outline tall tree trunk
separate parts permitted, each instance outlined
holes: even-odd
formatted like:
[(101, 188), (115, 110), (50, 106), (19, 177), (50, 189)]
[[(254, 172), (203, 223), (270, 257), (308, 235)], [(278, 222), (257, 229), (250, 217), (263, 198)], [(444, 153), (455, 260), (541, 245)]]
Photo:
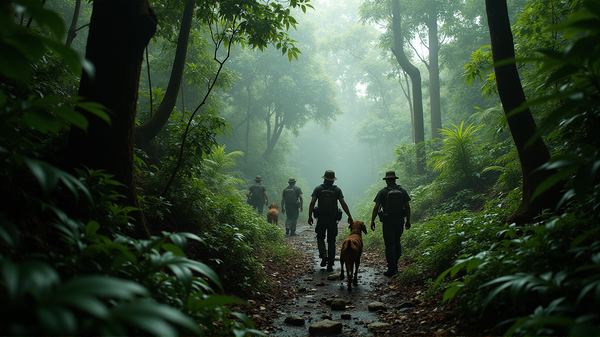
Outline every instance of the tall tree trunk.
[(250, 154), (249, 141), (250, 126), (251, 108), (252, 99), (251, 90), (251, 86), (247, 84), (246, 88), (248, 96), (248, 103), (247, 112), (246, 123), (245, 144), (245, 152), (244, 161), (247, 162), (247, 158), (248, 158)]
[[(79, 94), (90, 101), (101, 103), (110, 110), (111, 124), (95, 116), (85, 113), (90, 123), (87, 132), (75, 127), (71, 127), (65, 165), (70, 168), (83, 167), (94, 169), (103, 169), (124, 185), (119, 192), (125, 196), (127, 205), (138, 207), (138, 202), (134, 180), (133, 157), (133, 138), (139, 82), (144, 49), (156, 30), (156, 16), (149, 6), (147, 0), (110, 1), (104, 0), (94, 1), (86, 53), (86, 58), (95, 65), (95, 75), (91, 78), (84, 72), (80, 81)], [(141, 238), (150, 236), (142, 211), (132, 213), (136, 221), (136, 236)]]
[(81, 4), (81, 0), (76, 0), (75, 5), (73, 16), (70, 27), (68, 31), (68, 32), (65, 44), (68, 47), (70, 47), (76, 35), (78, 19), (80, 11)]
[(148, 148), (151, 142), (165, 125), (172, 113), (176, 103), (183, 76), (185, 66), (187, 51), (195, 4), (195, 0), (189, 0), (185, 6), (177, 44), (176, 52), (171, 74), (165, 95), (155, 114), (146, 122), (135, 128), (135, 145), (143, 149)]
[[(532, 146), (525, 147), (526, 142), (534, 135), (537, 127), (530, 110), (526, 109), (516, 114), (509, 113), (526, 102), (525, 96), (515, 62), (500, 66), (495, 66), (495, 71), (498, 90), (501, 101), (514, 142), (517, 149), (522, 171), (523, 193), (521, 204), (515, 212), (509, 219), (510, 222), (522, 223), (529, 222), (545, 208), (555, 208), (560, 197), (560, 183), (532, 201), (531, 197), (536, 188), (554, 172), (549, 170), (535, 170), (550, 159), (550, 154), (543, 140), (539, 137)], [(486, 0), (486, 10), (491, 41), (494, 65), (501, 61), (514, 59), (515, 55), (514, 50), (513, 36), (511, 31), (506, 0)]]
[[(400, 5), (399, 0), (394, 0), (392, 13), (393, 25), (393, 32), (394, 46), (392, 51), (403, 70), (410, 76), (413, 89), (413, 102), (415, 122), (415, 143), (418, 144), (424, 141), (424, 131), (423, 112), (422, 95), (421, 78), (419, 69), (410, 62), (406, 56), (404, 51), (400, 12)], [(417, 163), (417, 174), (421, 175), (425, 173), (424, 164), (425, 156), (424, 151), (422, 146), (417, 146), (417, 151), (416, 155)]]
[[(401, 75), (399, 75), (399, 83), (405, 96), (406, 97), (408, 102), (411, 120), (411, 141), (415, 143), (416, 143), (415, 133), (414, 118), (414, 111), (411, 98), (410, 85), (407, 73), (403, 71), (401, 71)], [(404, 81), (406, 82), (406, 90), (402, 82), (402, 77), (404, 77)]]
[(432, 139), (440, 137), (440, 130), (442, 126), (440, 90), (439, 63), (439, 43), (438, 36), (437, 13), (437, 8), (431, 6), (427, 23), (428, 29), (429, 51), (429, 63), (430, 95), (431, 123), (431, 131)]

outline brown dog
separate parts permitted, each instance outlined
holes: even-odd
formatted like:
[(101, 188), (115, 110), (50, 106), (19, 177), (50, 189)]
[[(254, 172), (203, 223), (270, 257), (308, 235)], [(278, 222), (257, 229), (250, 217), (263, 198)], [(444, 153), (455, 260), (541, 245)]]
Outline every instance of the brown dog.
[(269, 207), (269, 211), (267, 213), (267, 219), (268, 223), (278, 225), (278, 221), (279, 213), (277, 204), (273, 202), (274, 203), (271, 203)]
[[(340, 279), (344, 279), (344, 265), (346, 266), (347, 272), (347, 290), (351, 292), (351, 281), (354, 285), (358, 285), (357, 279), (358, 269), (360, 264), (360, 260), (363, 248), (362, 233), (360, 232), (368, 233), (364, 222), (360, 221), (355, 221), (348, 226), (351, 232), (344, 241), (341, 248), (340, 258), (341, 270)], [(353, 272), (353, 266), (354, 268), (354, 275)]]

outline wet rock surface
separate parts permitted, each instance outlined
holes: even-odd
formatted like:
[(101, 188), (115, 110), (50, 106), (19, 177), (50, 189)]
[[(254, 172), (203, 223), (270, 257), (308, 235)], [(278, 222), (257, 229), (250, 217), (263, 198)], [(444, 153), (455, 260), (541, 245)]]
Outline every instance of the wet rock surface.
[(285, 318), (284, 322), (295, 326), (301, 326), (305, 324), (305, 319), (297, 315), (290, 315)]
[(324, 335), (337, 334), (341, 332), (343, 326), (341, 322), (333, 321), (327, 319), (320, 322), (314, 324), (309, 327), (309, 333), (312, 335)]

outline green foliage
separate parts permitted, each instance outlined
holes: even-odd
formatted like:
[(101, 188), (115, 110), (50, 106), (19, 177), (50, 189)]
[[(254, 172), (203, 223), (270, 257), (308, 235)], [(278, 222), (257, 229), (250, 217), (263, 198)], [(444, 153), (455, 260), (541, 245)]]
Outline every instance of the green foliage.
[[(142, 206), (148, 221), (157, 224), (163, 224), (178, 231), (182, 230), (194, 232), (201, 236), (205, 245), (197, 248), (196, 257), (212, 268), (221, 278), (230, 292), (258, 294), (267, 290), (270, 285), (265, 281), (261, 266), (261, 260), (272, 254), (284, 257), (289, 255), (283, 248), (283, 234), (280, 228), (268, 224), (264, 216), (259, 216), (245, 201), (245, 195), (236, 188), (240, 181), (226, 171), (235, 164), (235, 158), (241, 156), (241, 152), (226, 153), (224, 147), (220, 146), (199, 158), (187, 158), (191, 162), (196, 163), (185, 170), (188, 179), (178, 179), (167, 197), (144, 196)], [(146, 195), (151, 195), (160, 190), (168, 176), (162, 173), (160, 168), (156, 167), (159, 172), (146, 174), (142, 188)]]
[[(70, 97), (73, 82), (71, 74), (61, 74), (60, 68), (66, 66), (76, 74), (82, 66), (93, 75), (93, 70), (72, 50), (59, 43), (65, 31), (62, 19), (54, 12), (46, 9), (37, 1), (2, 2), (2, 13), (8, 13), (14, 10), (15, 15), (24, 15), (35, 21), (36, 25), (29, 28), (17, 24), (7, 15), (0, 15), (0, 42), (3, 52), (0, 58), (0, 73), (2, 77), (2, 85), (0, 89), (0, 140), (9, 150), (24, 147), (31, 149), (39, 147), (39, 143), (33, 142), (29, 138), (35, 139), (41, 135), (62, 131), (69, 123), (83, 129), (87, 129), (87, 121), (80, 112), (74, 110), (75, 107), (88, 111), (108, 121), (109, 117), (101, 106), (92, 102), (86, 102), (77, 97)], [(52, 76), (64, 77), (66, 85), (50, 84), (56, 79)], [(50, 65), (53, 60), (56, 64)]]
[[(76, 52), (66, 47), (60, 42), (66, 31), (62, 18), (54, 12), (43, 7), (43, 4), (32, 0), (19, 0), (15, 1), (2, 1), (1, 10), (3, 14), (0, 18), (0, 45), (3, 51), (0, 61), (0, 74), (8, 78), (27, 82), (31, 73), (31, 63), (35, 63), (42, 59), (48, 50), (60, 55), (70, 69), (75, 72), (80, 71), (80, 59)], [(16, 16), (26, 16), (35, 21), (37, 25), (32, 29), (14, 23), (13, 19), (5, 13), (12, 13)], [(0, 104), (4, 102), (0, 99)]]
[(463, 210), (473, 210), (474, 207), (481, 206), (484, 204), (485, 199), (485, 195), (478, 195), (473, 193), (473, 190), (469, 189), (465, 189), (457, 192), (454, 196), (443, 201), (440, 206), (439, 213), (444, 214), (455, 212)]
[[(395, 158), (391, 167), (386, 169), (395, 170), (398, 176), (402, 177), (402, 186), (409, 189), (412, 189), (431, 182), (439, 175), (426, 166), (426, 172), (422, 175), (416, 175), (417, 169), (415, 153), (419, 147), (424, 147), (427, 161), (430, 157), (436, 146), (436, 140), (431, 140), (418, 145), (412, 144), (404, 144), (397, 147), (394, 151)], [(381, 173), (385, 172), (382, 168)]]
[[(549, 132), (549, 139), (564, 144), (559, 146), (560, 152), (539, 169), (556, 169), (557, 173), (544, 182), (536, 191), (536, 195), (560, 181), (566, 181), (567, 189), (563, 196), (563, 208), (560, 215), (542, 214), (540, 222), (519, 228), (513, 225), (495, 227), (499, 241), (488, 248), (481, 248), (458, 258), (454, 265), (439, 276), (438, 281), (448, 275), (455, 278), (460, 272), (465, 275), (451, 283), (443, 296), (446, 301), (457, 297), (464, 310), (482, 315), (491, 312), (504, 314), (495, 319), (505, 319), (506, 334), (565, 335), (595, 335), (600, 333), (599, 317), (600, 287), (599, 271), (600, 251), (600, 232), (597, 227), (599, 198), (598, 171), (598, 141), (594, 132), (598, 109), (598, 49), (597, 45), (600, 28), (600, 1), (584, 1), (585, 8), (570, 15), (569, 20), (551, 28), (565, 31), (564, 39), (575, 38), (566, 48), (558, 50), (550, 49), (541, 50), (542, 56), (532, 59), (540, 65), (538, 75), (545, 83), (543, 94), (527, 103), (526, 107), (543, 105), (549, 108), (540, 126), (537, 138)], [(577, 9), (579, 1), (564, 3)]]
[[(35, 219), (13, 213), (19, 210), (3, 208), (1, 237), (9, 249), (0, 256), (1, 286), (5, 298), (1, 304), (3, 334), (23, 334), (30, 335), (43, 333), (76, 335), (85, 334), (119, 335), (143, 333), (150, 334), (215, 334), (221, 331), (245, 330), (250, 321), (242, 316), (244, 323), (226, 318), (231, 312), (220, 305), (240, 302), (236, 299), (215, 295), (215, 289), (222, 290), (219, 276), (205, 264), (186, 258), (184, 253), (188, 240), (205, 242), (196, 235), (188, 233), (167, 233), (149, 240), (134, 240), (126, 235), (130, 227), (129, 208), (118, 206), (121, 198), (113, 189), (119, 184), (105, 174), (94, 171), (83, 175), (78, 179), (46, 164), (43, 170), (36, 172), (36, 166), (28, 165), (41, 187), (59, 175), (63, 184), (54, 183), (53, 194), (30, 203)], [(26, 231), (27, 246), (18, 242), (18, 233), (26, 229), (20, 223), (34, 221), (43, 223), (43, 230), (37, 233)], [(56, 189), (66, 186), (70, 194), (62, 197), (56, 194)], [(35, 241), (47, 243), (43, 250), (35, 249), (30, 245)], [(7, 256), (8, 252), (21, 257), (17, 263)], [(218, 328), (213, 319), (225, 325)], [(203, 332), (195, 322), (202, 322)], [(77, 199), (69, 195), (81, 194)], [(68, 201), (76, 199), (74, 206)], [(27, 197), (16, 194), (14, 198)]]
[(590, 223), (589, 219), (572, 213), (568, 213), (563, 216), (554, 217), (543, 225), (536, 224), (526, 228), (518, 229), (511, 225), (498, 230), (497, 235), (503, 238), (491, 249), (457, 260), (454, 266), (440, 275), (440, 279), (449, 273), (453, 275), (464, 268), (467, 273), (463, 280), (452, 283), (445, 294), (443, 299), (450, 299), (460, 293), (460, 301), (473, 311), (487, 310), (497, 312), (511, 308), (511, 315), (503, 315), (507, 323), (514, 323), (506, 333), (547, 334), (597, 334), (600, 328), (595, 323), (600, 315), (597, 309), (599, 284), (598, 273), (598, 259), (600, 238), (598, 229)]
[(467, 252), (472, 252), (490, 245), (494, 241), (492, 225), (506, 216), (506, 211), (501, 208), (494, 208), (483, 214), (473, 213), (466, 211), (456, 212), (435, 217), (424, 223), (415, 225), (403, 234), (402, 245), (406, 252), (403, 258), (417, 263), (422, 274), (426, 277), (434, 277), (447, 269), (458, 256)]
[[(291, 27), (296, 29), (297, 20), (292, 16), (289, 8), (280, 3), (265, 3), (258, 1), (197, 1), (196, 17), (204, 23), (210, 25), (223, 24), (222, 29), (218, 29), (217, 40), (233, 31), (238, 34), (227, 37), (223, 40), (226, 45), (231, 42), (243, 45), (248, 45), (252, 48), (257, 48), (262, 51), (269, 45), (274, 45), (284, 56), (287, 52), (290, 63), (293, 57), (298, 59), (299, 50), (295, 46), (294, 41), (285, 32)], [(289, 3), (289, 7), (294, 8), (298, 7), (305, 13), (307, 8), (314, 8), (309, 4), (309, 0), (294, 0)]]
[(473, 182), (477, 180), (477, 176), (480, 170), (479, 150), (477, 146), (478, 139), (474, 134), (482, 127), (470, 125), (465, 128), (462, 121), (459, 127), (451, 123), (452, 127), (446, 127), (440, 130), (442, 137), (442, 149), (438, 151), (434, 152), (429, 162), (435, 171), (442, 172), (438, 178), (449, 182), (450, 184), (464, 188), (469, 187), (474, 187)]
[(600, 48), (597, 44), (600, 40), (600, 29), (595, 25), (600, 23), (600, 15), (597, 1), (586, 1), (584, 9), (571, 15), (568, 21), (550, 28), (564, 31), (567, 38), (583, 32), (572, 44), (560, 51), (545, 49), (540, 51), (543, 56), (536, 60), (542, 63), (539, 75), (545, 79), (545, 87), (559, 89), (528, 103), (528, 105), (536, 105), (551, 101), (558, 101), (557, 108), (551, 111), (541, 124), (535, 137), (539, 137), (558, 124), (558, 128), (550, 135), (564, 141), (587, 143), (587, 145), (563, 149), (569, 152), (557, 154), (542, 169), (555, 169), (560, 171), (540, 185), (535, 192), (533, 198), (566, 177), (573, 175), (572, 187), (567, 193), (563, 201), (574, 195), (580, 202), (584, 202), (588, 194), (595, 186), (599, 172), (598, 148), (600, 144), (597, 140), (596, 132), (599, 118), (598, 101), (600, 82), (598, 75), (600, 71)]
[[(133, 229), (129, 212), (138, 210), (123, 206), (122, 196), (114, 190), (121, 185), (102, 171), (77, 171), (75, 176), (57, 168), (44, 159), (41, 149), (70, 123), (85, 129), (88, 123), (74, 107), (86, 109), (108, 121), (108, 116), (100, 106), (69, 97), (69, 91), (36, 90), (50, 86), (26, 86), (27, 79), (36, 78), (45, 67), (46, 49), (56, 52), (72, 66), (79, 58), (70, 58), (74, 52), (44, 34), (48, 30), (60, 40), (63, 24), (53, 12), (45, 10), (38, 1), (16, 1), (2, 4), (3, 13), (13, 12), (29, 16), (38, 25), (27, 29), (0, 15), (2, 50), (10, 50), (0, 60), (0, 72), (3, 77), (0, 105), (1, 130), (0, 137), (0, 242), (0, 335), (180, 335), (238, 335), (259, 334), (248, 317), (225, 308), (227, 304), (240, 303), (240, 299), (216, 294), (224, 290), (219, 277), (207, 264), (187, 258), (184, 252), (191, 245), (206, 245), (205, 240), (194, 234), (181, 231), (174, 233), (165, 232), (148, 240), (138, 240), (128, 236)], [(167, 209), (168, 201), (158, 198), (148, 198)], [(5, 85), (4, 75), (12, 80)]]
[(206, 185), (229, 193), (226, 194), (235, 194), (236, 187), (245, 183), (243, 181), (234, 177), (230, 174), (225, 173), (236, 165), (235, 157), (242, 157), (244, 154), (240, 151), (235, 151), (228, 153), (225, 152), (225, 145), (220, 145), (213, 148), (209, 154), (203, 154), (202, 166), (203, 178)]

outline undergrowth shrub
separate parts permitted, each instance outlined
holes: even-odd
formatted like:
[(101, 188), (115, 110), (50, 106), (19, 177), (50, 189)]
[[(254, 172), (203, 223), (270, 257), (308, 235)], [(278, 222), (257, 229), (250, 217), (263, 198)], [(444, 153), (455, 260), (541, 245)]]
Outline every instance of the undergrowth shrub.
[[(535, 80), (545, 84), (535, 87), (543, 95), (527, 103), (526, 107), (551, 105), (539, 125), (538, 134), (529, 141), (550, 132), (549, 139), (562, 141), (561, 151), (539, 168), (553, 170), (552, 176), (538, 186), (532, 197), (538, 196), (560, 182), (565, 188), (560, 202), (561, 214), (552, 216), (545, 214), (535, 223), (525, 226), (508, 225), (498, 230), (498, 242), (489, 249), (461, 256), (452, 267), (440, 275), (439, 280), (449, 275), (454, 278), (459, 271), (467, 274), (450, 284), (444, 295), (445, 301), (457, 297), (462, 309), (471, 314), (491, 316), (500, 321), (507, 335), (600, 335), (600, 231), (598, 227), (600, 191), (600, 165), (597, 136), (598, 104), (598, 78), (600, 27), (600, 0), (569, 3), (569, 19), (546, 30), (557, 30), (568, 46), (560, 49), (539, 49)], [(583, 4), (580, 11), (571, 11)]]
[[(266, 217), (259, 215), (246, 203), (241, 194), (222, 194), (213, 187), (207, 187), (202, 180), (193, 179), (191, 184), (178, 183), (177, 189), (161, 200), (144, 203), (144, 211), (148, 216), (149, 221), (154, 223), (154, 228), (163, 226), (173, 231), (189, 231), (203, 238), (205, 245), (199, 246), (194, 257), (210, 266), (221, 278), (228, 292), (241, 293), (260, 294), (271, 286), (263, 275), (262, 266), (265, 257), (286, 259), (293, 256), (293, 252), (285, 248), (282, 228), (267, 223)], [(161, 185), (160, 174), (146, 179), (146, 194), (152, 194), (152, 185)], [(159, 213), (155, 207), (159, 203), (165, 209)]]
[(498, 219), (506, 216), (502, 210), (496, 208), (495, 212), (490, 210), (484, 214), (474, 214), (468, 211), (463, 211), (435, 217), (424, 223), (415, 224), (410, 230), (405, 230), (402, 237), (403, 259), (412, 263), (411, 268), (416, 269), (423, 279), (434, 278), (449, 267), (458, 256), (467, 252), (477, 251), (483, 247), (490, 247), (493, 243), (493, 225)]
[[(245, 316), (227, 309), (224, 305), (242, 302), (236, 298), (217, 294), (224, 290), (218, 275), (205, 264), (187, 258), (184, 252), (190, 241), (205, 242), (199, 236), (189, 233), (163, 233), (148, 240), (138, 240), (127, 236), (131, 229), (129, 212), (132, 208), (120, 206), (121, 196), (113, 190), (118, 184), (108, 175), (99, 171), (81, 172), (79, 179), (44, 163), (15, 155), (4, 158), (2, 167), (15, 166), (33, 174), (40, 188), (27, 188), (14, 192), (14, 198), (28, 198), (31, 211), (28, 215), (14, 214), (15, 209), (0, 208), (0, 239), (3, 243), (0, 258), (0, 335), (127, 335), (150, 334), (154, 335), (209, 334), (255, 333), (252, 322)], [(34, 224), (41, 230), (35, 232), (26, 224)], [(2, 181), (8, 181), (10, 177), (3, 176)], [(79, 208), (72, 210), (73, 203)], [(24, 191), (35, 191), (31, 195)]]
[(462, 279), (451, 284), (443, 298), (448, 299), (458, 296), (462, 308), (472, 313), (500, 315), (505, 321), (503, 327), (508, 329), (506, 334), (572, 334), (597, 335), (600, 331), (599, 321), (600, 311), (597, 305), (600, 301), (600, 230), (586, 217), (580, 217), (570, 212), (561, 216), (556, 216), (544, 223), (518, 228), (513, 225), (505, 227), (497, 233), (502, 239), (491, 249), (475, 254), (466, 255), (456, 261), (454, 266), (441, 275), (453, 274), (464, 268), (467, 273)]

